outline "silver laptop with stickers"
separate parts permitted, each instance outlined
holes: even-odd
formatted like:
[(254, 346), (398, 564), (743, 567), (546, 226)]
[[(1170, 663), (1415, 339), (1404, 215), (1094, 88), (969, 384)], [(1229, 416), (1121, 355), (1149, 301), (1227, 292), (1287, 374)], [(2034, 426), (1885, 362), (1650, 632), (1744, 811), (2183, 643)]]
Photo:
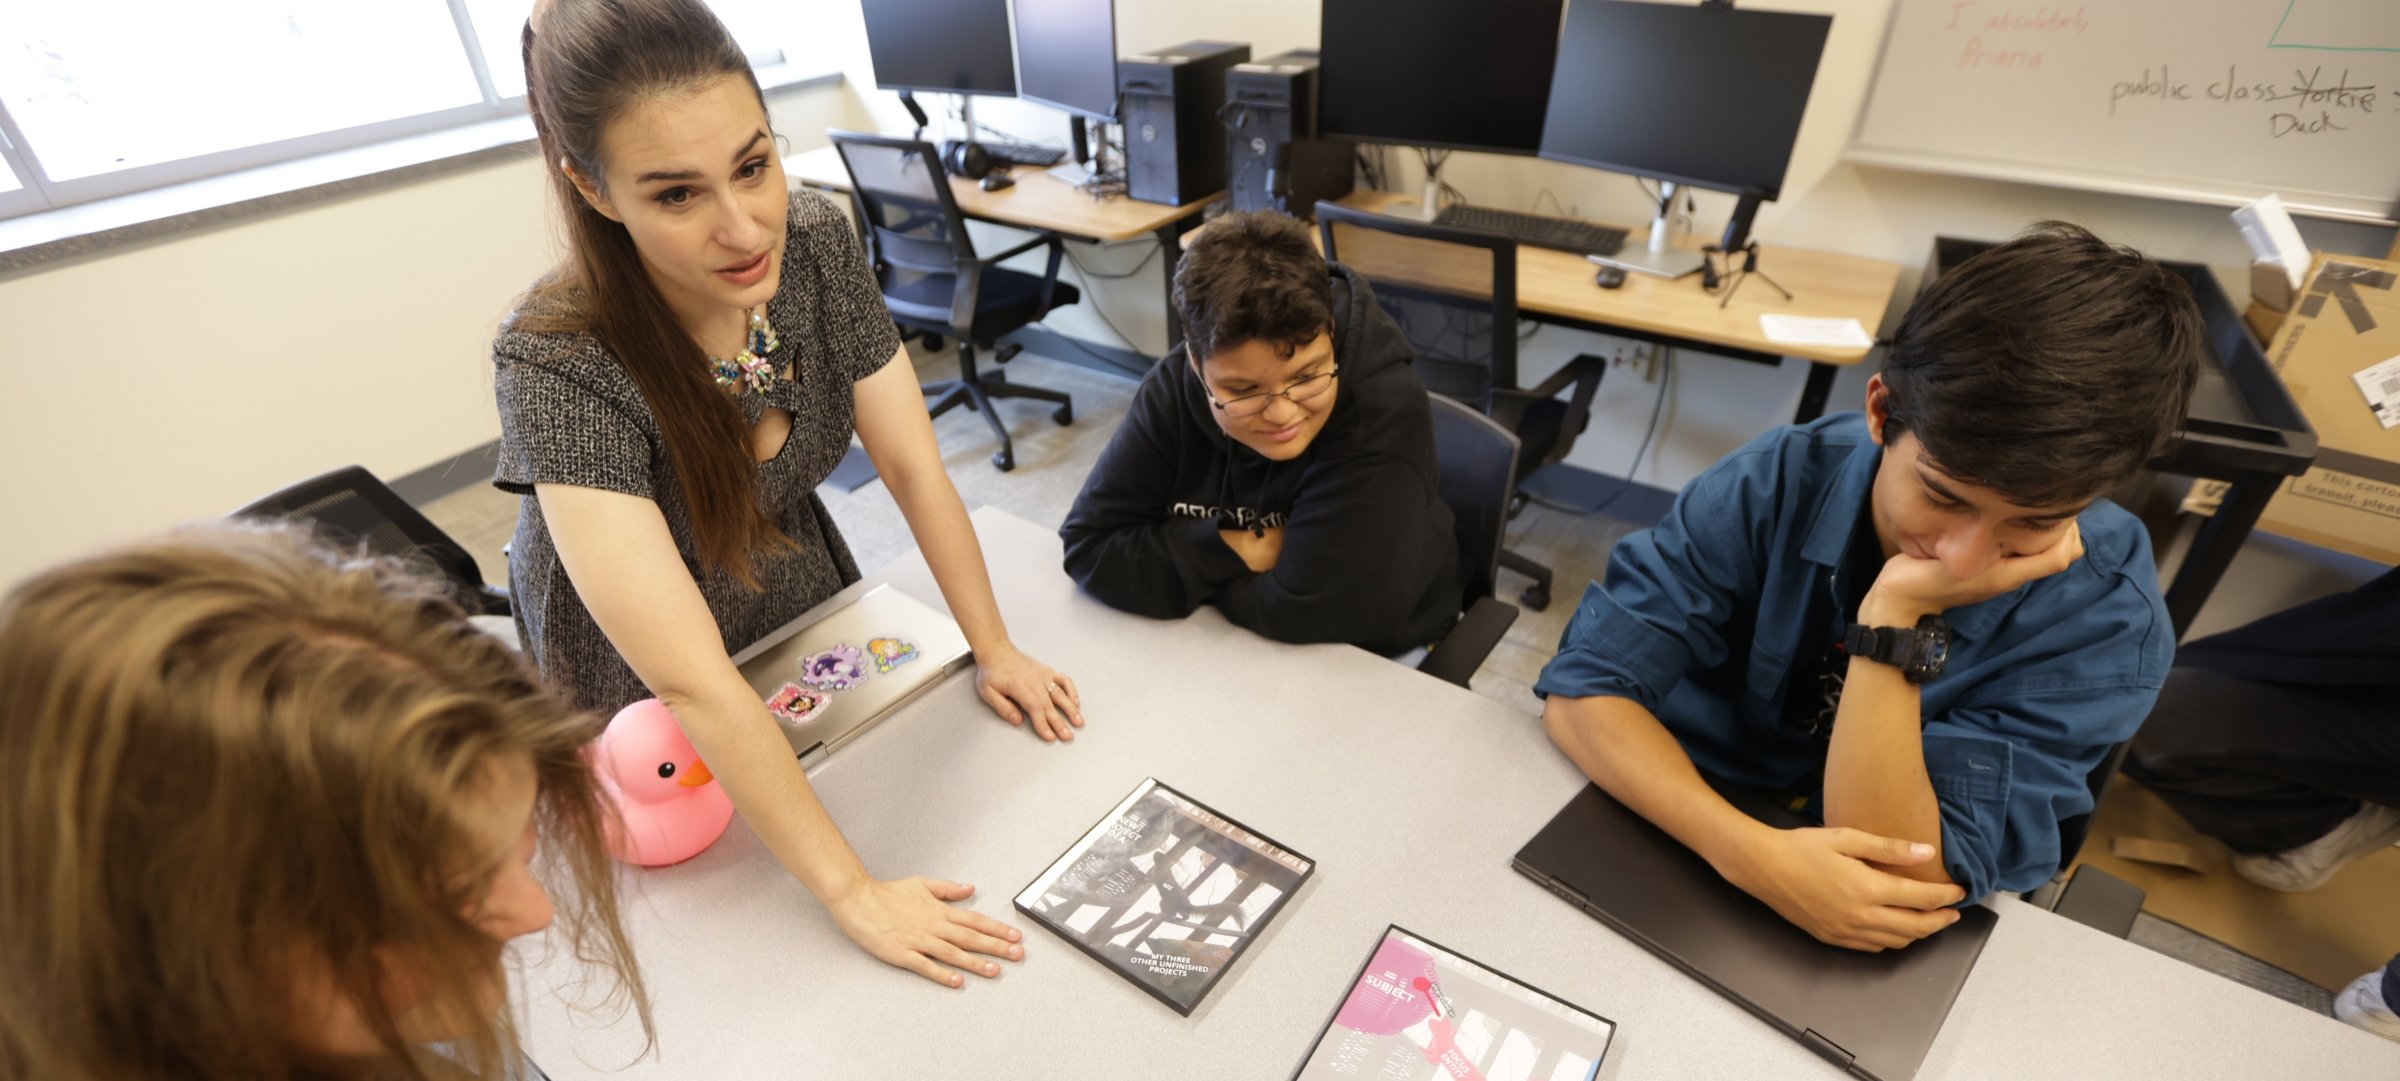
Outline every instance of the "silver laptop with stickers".
[(972, 661), (968, 643), (958, 625), (943, 613), (890, 585), (881, 585), (810, 621), (795, 620), (732, 658), (774, 717), (805, 768), (813, 768), (827, 756)]

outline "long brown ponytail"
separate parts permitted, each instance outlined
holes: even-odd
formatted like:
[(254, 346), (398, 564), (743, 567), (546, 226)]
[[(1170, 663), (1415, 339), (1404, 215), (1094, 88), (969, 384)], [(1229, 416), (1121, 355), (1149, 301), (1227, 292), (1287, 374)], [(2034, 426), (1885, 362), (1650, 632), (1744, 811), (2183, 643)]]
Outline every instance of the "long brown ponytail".
[(631, 107), (665, 95), (695, 91), (725, 76), (739, 76), (758, 94), (758, 84), (739, 45), (701, 0), (560, 0), (541, 11), (538, 35), (529, 21), (521, 38), (528, 99), (548, 177), (564, 218), (570, 255), (564, 264), (537, 284), (515, 318), (517, 330), (589, 332), (609, 350), (636, 384), (655, 418), (685, 502), (701, 563), (755, 587), (754, 555), (794, 544), (763, 514), (756, 497), (757, 463), (749, 451), (745, 418), (707, 373), (705, 357), (649, 278), (630, 233), (586, 202), (561, 164), (567, 160), (596, 185), (605, 176), (600, 149), (605, 130)]

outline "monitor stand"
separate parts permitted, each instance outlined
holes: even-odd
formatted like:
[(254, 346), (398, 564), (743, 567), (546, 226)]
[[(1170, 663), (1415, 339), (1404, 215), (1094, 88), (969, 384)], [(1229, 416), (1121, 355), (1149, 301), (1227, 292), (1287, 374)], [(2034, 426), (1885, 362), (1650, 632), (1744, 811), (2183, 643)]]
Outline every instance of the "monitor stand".
[(1675, 183), (1662, 181), (1658, 211), (1651, 225), (1647, 245), (1641, 249), (1626, 248), (1611, 256), (1590, 256), (1592, 262), (1629, 271), (1674, 279), (1699, 271), (1707, 259), (1701, 252), (1676, 246), (1672, 207), (1681, 189)]
[(1426, 147), (1418, 147), (1425, 171), (1425, 177), (1421, 194), (1416, 200), (1398, 199), (1387, 204), (1388, 211), (1395, 217), (1409, 217), (1412, 205), (1415, 219), (1428, 223), (1436, 222), (1440, 214), (1442, 186), (1440, 174), (1448, 156), (1445, 152)]
[(1109, 154), (1109, 122), (1090, 118), (1078, 114), (1070, 117), (1072, 154), (1071, 159), (1047, 170), (1050, 174), (1089, 194), (1105, 197), (1113, 186), (1122, 188), (1121, 163), (1112, 170)]

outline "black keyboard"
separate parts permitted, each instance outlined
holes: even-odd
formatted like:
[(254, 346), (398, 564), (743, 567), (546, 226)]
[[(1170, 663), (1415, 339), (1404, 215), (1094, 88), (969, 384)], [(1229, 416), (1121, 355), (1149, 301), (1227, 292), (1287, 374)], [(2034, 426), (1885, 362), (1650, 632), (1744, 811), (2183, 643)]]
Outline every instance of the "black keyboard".
[(986, 143), (984, 147), (991, 161), (997, 165), (1046, 169), (1060, 164), (1066, 158), (1066, 150), (1037, 146), (1011, 146)]
[(1474, 229), (1506, 235), (1522, 244), (1565, 251), (1581, 255), (1613, 255), (1619, 252), (1628, 237), (1625, 230), (1572, 220), (1520, 213), (1485, 207), (1453, 205), (1442, 210), (1436, 220), (1438, 224)]

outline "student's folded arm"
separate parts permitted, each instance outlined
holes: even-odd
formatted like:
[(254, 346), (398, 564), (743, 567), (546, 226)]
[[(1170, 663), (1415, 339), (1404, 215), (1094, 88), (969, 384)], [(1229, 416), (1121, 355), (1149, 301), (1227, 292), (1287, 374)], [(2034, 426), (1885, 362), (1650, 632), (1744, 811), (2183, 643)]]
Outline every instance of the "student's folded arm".
[(1428, 529), (1427, 509), (1434, 482), (1402, 457), (1378, 453), (1311, 465), (1283, 529), (1282, 547), (1276, 565), (1267, 572), (1238, 576), (1219, 585), (1213, 600), (1232, 622), (1282, 642), (1386, 642), (1413, 612), (1456, 543), (1451, 532)]
[(2060, 850), (2059, 822), (2094, 810), (2088, 777), (2114, 745), (2130, 738), (2153, 708), (2172, 656), (2172, 631), (2164, 613), (2149, 597), (2122, 590), (2092, 606), (2077, 623), (2086, 634), (2044, 641), (2041, 655), (1925, 723), (1924, 762), (1941, 808), (1943, 862), (1970, 902), (1994, 892), (2031, 890), (2052, 876), (2067, 854)]
[(1657, 525), (1621, 540), (1610, 552), (1604, 581), (1587, 587), (1534, 691), (1548, 700), (1544, 717), (1551, 738), (1595, 783), (1714, 863), (1727, 857), (1735, 836), (1754, 823), (1713, 792), (1655, 711), (1689, 671), (1723, 662), (1729, 651), (1728, 629), (1750, 614), (1758, 594), (1775, 486), (1772, 472), (1738, 455), (1710, 468), (1688, 485)]
[(1760, 451), (1744, 451), (1713, 466), (1690, 483), (1655, 527), (1627, 536), (1609, 552), (1604, 581), (1588, 586), (1561, 638), (1558, 654), (1545, 669), (1534, 690), (1541, 696), (1586, 697), (1604, 695), (1628, 698), (1652, 713), (1689, 671), (1721, 664), (1730, 652), (1730, 630), (1753, 615), (1766, 567), (1765, 552), (1777, 485), (1772, 470), (1738, 460)]
[[(1240, 556), (1224, 543), (1213, 519), (1180, 517), (1168, 513), (1176, 477), (1175, 463), (1153, 438), (1148, 426), (1174, 418), (1130, 417), (1112, 437), (1061, 526), (1065, 570), (1082, 588), (1111, 607), (1155, 618), (1182, 618), (1207, 601), (1220, 584), (1250, 573)], [(1140, 414), (1152, 388), (1146, 383), (1133, 408)]]
[(1952, 880), (1966, 889), (1966, 901), (1978, 901), (1996, 891), (2022, 892), (2039, 886), (2057, 871), (2063, 859), (2059, 822), (2093, 811), (2088, 778), (2113, 744), (2059, 741), (2063, 717), (2102, 709), (2130, 715), (2136, 725), (2155, 699), (2156, 689), (2123, 688), (2082, 690), (2002, 706), (1956, 709), (1927, 725), (1924, 738), (1926, 767), (1940, 808), (1942, 861)]

